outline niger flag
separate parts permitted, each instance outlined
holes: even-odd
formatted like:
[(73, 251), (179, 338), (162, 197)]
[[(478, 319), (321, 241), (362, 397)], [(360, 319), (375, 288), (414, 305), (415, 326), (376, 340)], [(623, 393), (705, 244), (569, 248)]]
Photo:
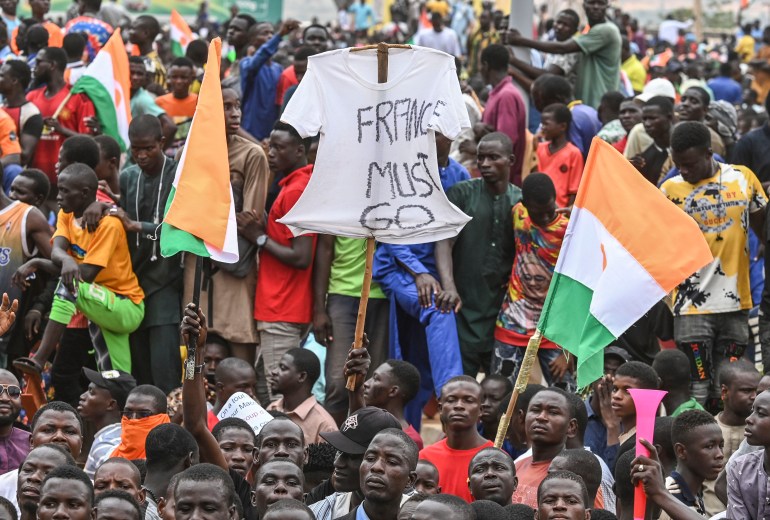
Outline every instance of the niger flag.
[(210, 43), (208, 61), (191, 126), (176, 173), (171, 193), (167, 202), (160, 240), (162, 256), (168, 257), (182, 251), (226, 263), (238, 262), (237, 233), (234, 204), (231, 186), (222, 95), (220, 81), (220, 64), (221, 38), (216, 38)]
[(594, 137), (538, 327), (544, 336), (578, 357), (578, 387), (585, 387), (603, 375), (603, 350), (684, 280), (714, 259), (697, 223), (640, 174), (618, 151), (601, 139)]

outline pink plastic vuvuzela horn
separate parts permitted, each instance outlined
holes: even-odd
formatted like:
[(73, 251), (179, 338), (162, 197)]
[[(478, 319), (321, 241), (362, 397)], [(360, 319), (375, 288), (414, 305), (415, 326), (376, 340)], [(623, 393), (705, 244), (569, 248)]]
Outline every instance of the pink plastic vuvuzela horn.
[[(651, 443), (653, 440), (655, 420), (658, 409), (663, 398), (668, 392), (660, 390), (638, 389), (628, 389), (629, 392), (634, 402), (636, 410), (636, 443), (635, 450), (636, 456), (650, 456), (649, 451), (640, 443), (640, 439), (644, 439)], [(645, 516), (647, 496), (644, 492), (642, 483), (640, 481), (635, 488), (634, 503), (634, 520), (644, 520)]]

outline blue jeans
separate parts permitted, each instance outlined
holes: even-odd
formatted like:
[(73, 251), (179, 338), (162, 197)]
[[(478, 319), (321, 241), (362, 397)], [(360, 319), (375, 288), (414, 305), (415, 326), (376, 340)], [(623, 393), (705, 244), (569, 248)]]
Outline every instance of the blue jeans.
[(692, 396), (703, 405), (708, 397), (719, 398), (720, 390), (717, 384), (719, 366), (725, 359), (732, 360), (742, 357), (746, 349), (749, 337), (748, 311), (734, 311), (736, 312), (674, 316), (674, 337), (678, 348), (684, 352), (690, 360), (692, 388)]
[(405, 419), (419, 431), (423, 408), (433, 394), (438, 396), (444, 384), (450, 379), (463, 373), (459, 341), (454, 313), (442, 313), (433, 305), (428, 308), (422, 308), (419, 303), (416, 286), (411, 276), (404, 273), (390, 273), (380, 283), (390, 300), (390, 356), (397, 359), (404, 359), (417, 367), (421, 375), (421, 384), (417, 396), (405, 406)]
[[(515, 385), (524, 356), (526, 348), (507, 344), (495, 339), (494, 349), (492, 356), (491, 369), (491, 373), (496, 374), (500, 374), (509, 379), (513, 385)], [(572, 373), (568, 372), (559, 380), (555, 380), (551, 373), (549, 364), (554, 360), (565, 353), (560, 349), (544, 349), (542, 348), (538, 350), (538, 359), (543, 374), (549, 386), (556, 386), (573, 393), (576, 389), (576, 382)]]

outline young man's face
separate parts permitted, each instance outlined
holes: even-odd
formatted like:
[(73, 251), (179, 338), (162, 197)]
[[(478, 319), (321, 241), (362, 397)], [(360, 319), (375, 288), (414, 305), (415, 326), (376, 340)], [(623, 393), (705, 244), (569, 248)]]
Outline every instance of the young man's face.
[(131, 87), (132, 93), (145, 86), (147, 77), (147, 73), (145, 65), (140, 63), (130, 63), (129, 66)]
[(721, 385), (721, 396), (725, 409), (733, 412), (736, 416), (744, 418), (748, 417), (751, 413), (752, 406), (757, 395), (757, 385), (760, 379), (760, 374), (757, 372), (746, 372), (735, 375), (733, 379), (729, 385)]
[(113, 173), (117, 171), (119, 159), (111, 158), (106, 155), (103, 148), (100, 145), (100, 161), (94, 169), (98, 179), (105, 180), (109, 178)]
[(37, 510), (37, 520), (91, 520), (92, 506), (89, 487), (84, 483), (73, 479), (52, 478), (42, 485), (40, 503)]
[(131, 24), (129, 30), (128, 38), (130, 43), (137, 45), (145, 43), (149, 38), (149, 33), (144, 25), (143, 20), (134, 20)]
[(227, 503), (227, 492), (223, 484), (214, 482), (200, 482), (188, 480), (180, 480), (175, 491), (174, 511), (176, 520), (237, 520), (236, 507)]
[(561, 444), (565, 442), (569, 433), (574, 432), (575, 426), (569, 415), (569, 403), (565, 397), (555, 392), (545, 390), (537, 393), (530, 401), (525, 420), (525, 430), (528, 438), (535, 445), (540, 445), (544, 446)]
[(58, 185), (57, 202), (59, 206), (64, 213), (69, 213), (84, 210), (87, 205), (87, 196), (85, 191), (81, 186), (71, 175), (64, 174), (58, 176)]
[(117, 404), (112, 397), (110, 393), (107, 389), (96, 386), (92, 381), (88, 388), (80, 397), (77, 409), (82, 419), (87, 421), (100, 418), (110, 410), (111, 404), (114, 410), (117, 408)]
[(54, 63), (48, 59), (45, 51), (40, 51), (37, 55), (33, 71), (33, 76), (37, 81), (39, 83), (48, 83), (50, 80), (52, 72), (54, 69)]
[(555, 196), (545, 203), (539, 203), (531, 200), (523, 201), (522, 202), (526, 209), (531, 221), (536, 225), (540, 227), (545, 227), (552, 222), (553, 222), (556, 217), (556, 211), (557, 209)]
[(141, 486), (140, 477), (138, 470), (134, 470), (124, 463), (110, 463), (108, 458), (108, 462), (103, 463), (96, 471), (94, 477), (94, 489), (97, 496), (102, 493), (111, 490), (118, 490), (125, 491), (141, 503), (145, 500), (144, 492)]
[(253, 464), (255, 448), (253, 434), (240, 428), (228, 428), (221, 433), (218, 443), (220, 450), (225, 459), (229, 468), (243, 476), (245, 478)]
[(441, 490), (439, 483), (439, 477), (437, 469), (431, 464), (419, 461), (416, 467), (416, 478), (414, 487), (417, 492), (428, 495), (439, 494)]
[(131, 153), (137, 165), (144, 171), (153, 172), (161, 167), (164, 159), (163, 149), (164, 143), (163, 137), (159, 139), (153, 136), (135, 136), (130, 136)]
[(642, 110), (642, 120), (645, 130), (650, 137), (654, 139), (663, 138), (670, 131), (672, 120), (671, 116), (663, 113), (659, 107), (655, 106), (645, 106)]
[(717, 478), (724, 466), (724, 441), (721, 429), (717, 423), (696, 427), (686, 436), (688, 440), (686, 446), (678, 443), (674, 446), (680, 464), (684, 464), (696, 475), (707, 480), (713, 480)]
[(572, 16), (564, 14), (559, 14), (556, 19), (554, 25), (554, 31), (557, 41), (565, 41), (572, 37), (576, 31), (575, 22)]
[(497, 380), (485, 380), (481, 382), (482, 390), (482, 400), (480, 408), (480, 418), (482, 422), (489, 423), (495, 423), (499, 418), (498, 410), (501, 403), (507, 392), (507, 388), (504, 382)]
[(130, 394), (127, 399), (123, 410), (129, 419), (140, 419), (163, 413), (162, 409), (159, 409), (155, 400), (152, 396), (134, 392)]
[(556, 121), (553, 114), (546, 113), (542, 115), (541, 122), (542, 133), (545, 138), (549, 140), (552, 140), (562, 136), (566, 131), (565, 125)]
[(480, 415), (481, 391), (480, 385), (463, 381), (459, 381), (447, 384), (442, 388), (440, 400), (440, 412), (442, 420), (448, 429), (462, 429), (475, 428)]
[(543, 483), (538, 497), (538, 507), (535, 513), (534, 520), (587, 520), (591, 517), (586, 509), (585, 500), (581, 486), (574, 480), (554, 478)]
[(275, 393), (283, 393), (288, 391), (301, 384), (299, 380), (300, 374), (295, 364), (293, 356), (286, 353), (272, 371), (270, 375), (270, 382), (271, 390)]
[(294, 170), (295, 165), (299, 162), (304, 152), (304, 148), (296, 142), (294, 138), (289, 132), (282, 130), (275, 130), (271, 132), (269, 140), (268, 161), (271, 171), (278, 173), (289, 173)]
[(30, 178), (19, 175), (13, 180), (9, 194), (9, 196), (12, 200), (16, 200), (35, 206), (43, 202), (43, 197), (37, 194), (35, 182)]
[(713, 175), (712, 152), (710, 148), (691, 147), (683, 151), (678, 151), (672, 150), (671, 157), (676, 167), (679, 168), (680, 174), (685, 181), (691, 184), (695, 184)]
[(398, 501), (406, 488), (414, 483), (415, 474), (410, 468), (403, 441), (398, 437), (391, 434), (378, 434), (369, 445), (364, 455), (360, 470), (360, 479), (361, 491), (367, 500), (378, 502)]
[(233, 18), (229, 23), (226, 36), (228, 44), (236, 48), (240, 48), (247, 43), (247, 21), (240, 18)]
[(622, 420), (636, 415), (636, 408), (632, 398), (628, 390), (631, 389), (641, 388), (639, 381), (632, 377), (621, 375), (616, 375), (613, 384), (611, 399), (611, 405), (616, 417)]
[(372, 406), (384, 408), (390, 398), (390, 392), (394, 384), (392, 378), (392, 369), (390, 364), (384, 363), (376, 369), (371, 378), (365, 381), (363, 386), (364, 398), (367, 406)]
[(687, 89), (681, 97), (680, 104), (678, 108), (679, 117), (681, 121), (703, 121), (708, 110), (708, 106), (704, 104), (698, 92), (693, 89)]
[(517, 486), (518, 480), (516, 476), (514, 463), (507, 454), (498, 450), (489, 450), (474, 457), (469, 467), (469, 488), (475, 500), (490, 500), (504, 506), (511, 503), (512, 496)]
[(260, 47), (274, 36), (274, 29), (272, 24), (268, 23), (258, 23), (250, 29), (249, 33), (250, 37), (250, 43), (256, 48)]
[(221, 361), (229, 356), (229, 354), (226, 348), (218, 343), (208, 343), (204, 346), (203, 355), (203, 361), (204, 365), (203, 372), (207, 378), (214, 376), (217, 367)]
[(256, 387), (257, 381), (255, 371), (246, 365), (242, 367), (236, 367), (226, 374), (226, 380), (216, 383), (217, 399), (222, 403), (226, 402), (234, 393), (243, 392), (256, 401)]
[(0, 0), (0, 9), (2, 9), (3, 13), (15, 16), (18, 4), (18, 0)]
[(6, 96), (13, 90), (14, 84), (15, 79), (11, 70), (10, 66), (4, 64), (0, 69), (0, 94)]
[(252, 497), (252, 503), (257, 509), (258, 517), (262, 517), (268, 506), (280, 500), (289, 498), (302, 501), (303, 493), (303, 483), (302, 472), (299, 467), (288, 461), (274, 462), (260, 469)]
[(333, 475), (334, 479), (335, 489), (339, 492), (348, 492), (360, 490), (360, 478), (359, 476), (360, 466), (363, 459), (363, 454), (357, 455), (349, 454), (338, 451), (333, 463), (334, 471)]
[(304, 43), (314, 49), (318, 53), (326, 51), (328, 47), (328, 37), (326, 31), (317, 27), (312, 27), (314, 28), (308, 29), (304, 37)]
[(237, 94), (234, 90), (226, 88), (222, 90), (222, 94), (226, 128), (226, 133), (228, 136), (235, 135), (241, 127), (241, 122), (242, 114), (240, 100)]
[(45, 477), (55, 468), (66, 463), (64, 455), (55, 450), (47, 448), (42, 448), (30, 452), (19, 469), (17, 483), (17, 502), (21, 510), (32, 512), (33, 516), (38, 506), (40, 498), (40, 488)]
[(752, 408), (752, 412), (746, 420), (745, 435), (748, 444), (754, 446), (766, 446), (770, 445), (770, 392), (765, 391), (757, 395)]
[(304, 439), (302, 431), (296, 424), (288, 420), (270, 421), (260, 432), (261, 443), (258, 450), (257, 462), (260, 466), (268, 462), (277, 458), (286, 458), (298, 465), (303, 465), (306, 457), (306, 451), (304, 445)]
[(487, 182), (492, 183), (501, 181), (508, 178), (510, 174), (511, 156), (505, 149), (501, 142), (489, 140), (491, 141), (483, 141), (478, 144), (477, 153), (478, 168), (483, 179)]
[(195, 76), (192, 68), (184, 66), (172, 66), (168, 72), (167, 80), (170, 89), (174, 97), (178, 99), (183, 99), (189, 97), (189, 90)]

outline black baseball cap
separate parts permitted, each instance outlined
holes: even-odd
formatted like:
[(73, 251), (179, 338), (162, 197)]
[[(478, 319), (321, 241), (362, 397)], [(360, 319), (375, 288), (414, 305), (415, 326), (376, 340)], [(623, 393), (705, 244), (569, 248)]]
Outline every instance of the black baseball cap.
[(117, 370), (108, 370), (99, 372), (83, 366), (83, 372), (86, 378), (92, 383), (98, 387), (108, 390), (113, 398), (117, 401), (121, 411), (125, 405), (129, 393), (137, 386), (135, 378), (131, 374)]
[(396, 428), (401, 429), (401, 424), (393, 415), (383, 409), (374, 407), (364, 407), (348, 417), (343, 423), (338, 431), (320, 432), (321, 437), (338, 450), (349, 455), (363, 455), (373, 438), (381, 431), (388, 428)]
[(630, 361), (631, 361), (631, 357), (629, 353), (624, 349), (616, 345), (612, 345), (605, 348), (604, 352), (605, 356), (614, 355), (620, 357), (624, 363)]

